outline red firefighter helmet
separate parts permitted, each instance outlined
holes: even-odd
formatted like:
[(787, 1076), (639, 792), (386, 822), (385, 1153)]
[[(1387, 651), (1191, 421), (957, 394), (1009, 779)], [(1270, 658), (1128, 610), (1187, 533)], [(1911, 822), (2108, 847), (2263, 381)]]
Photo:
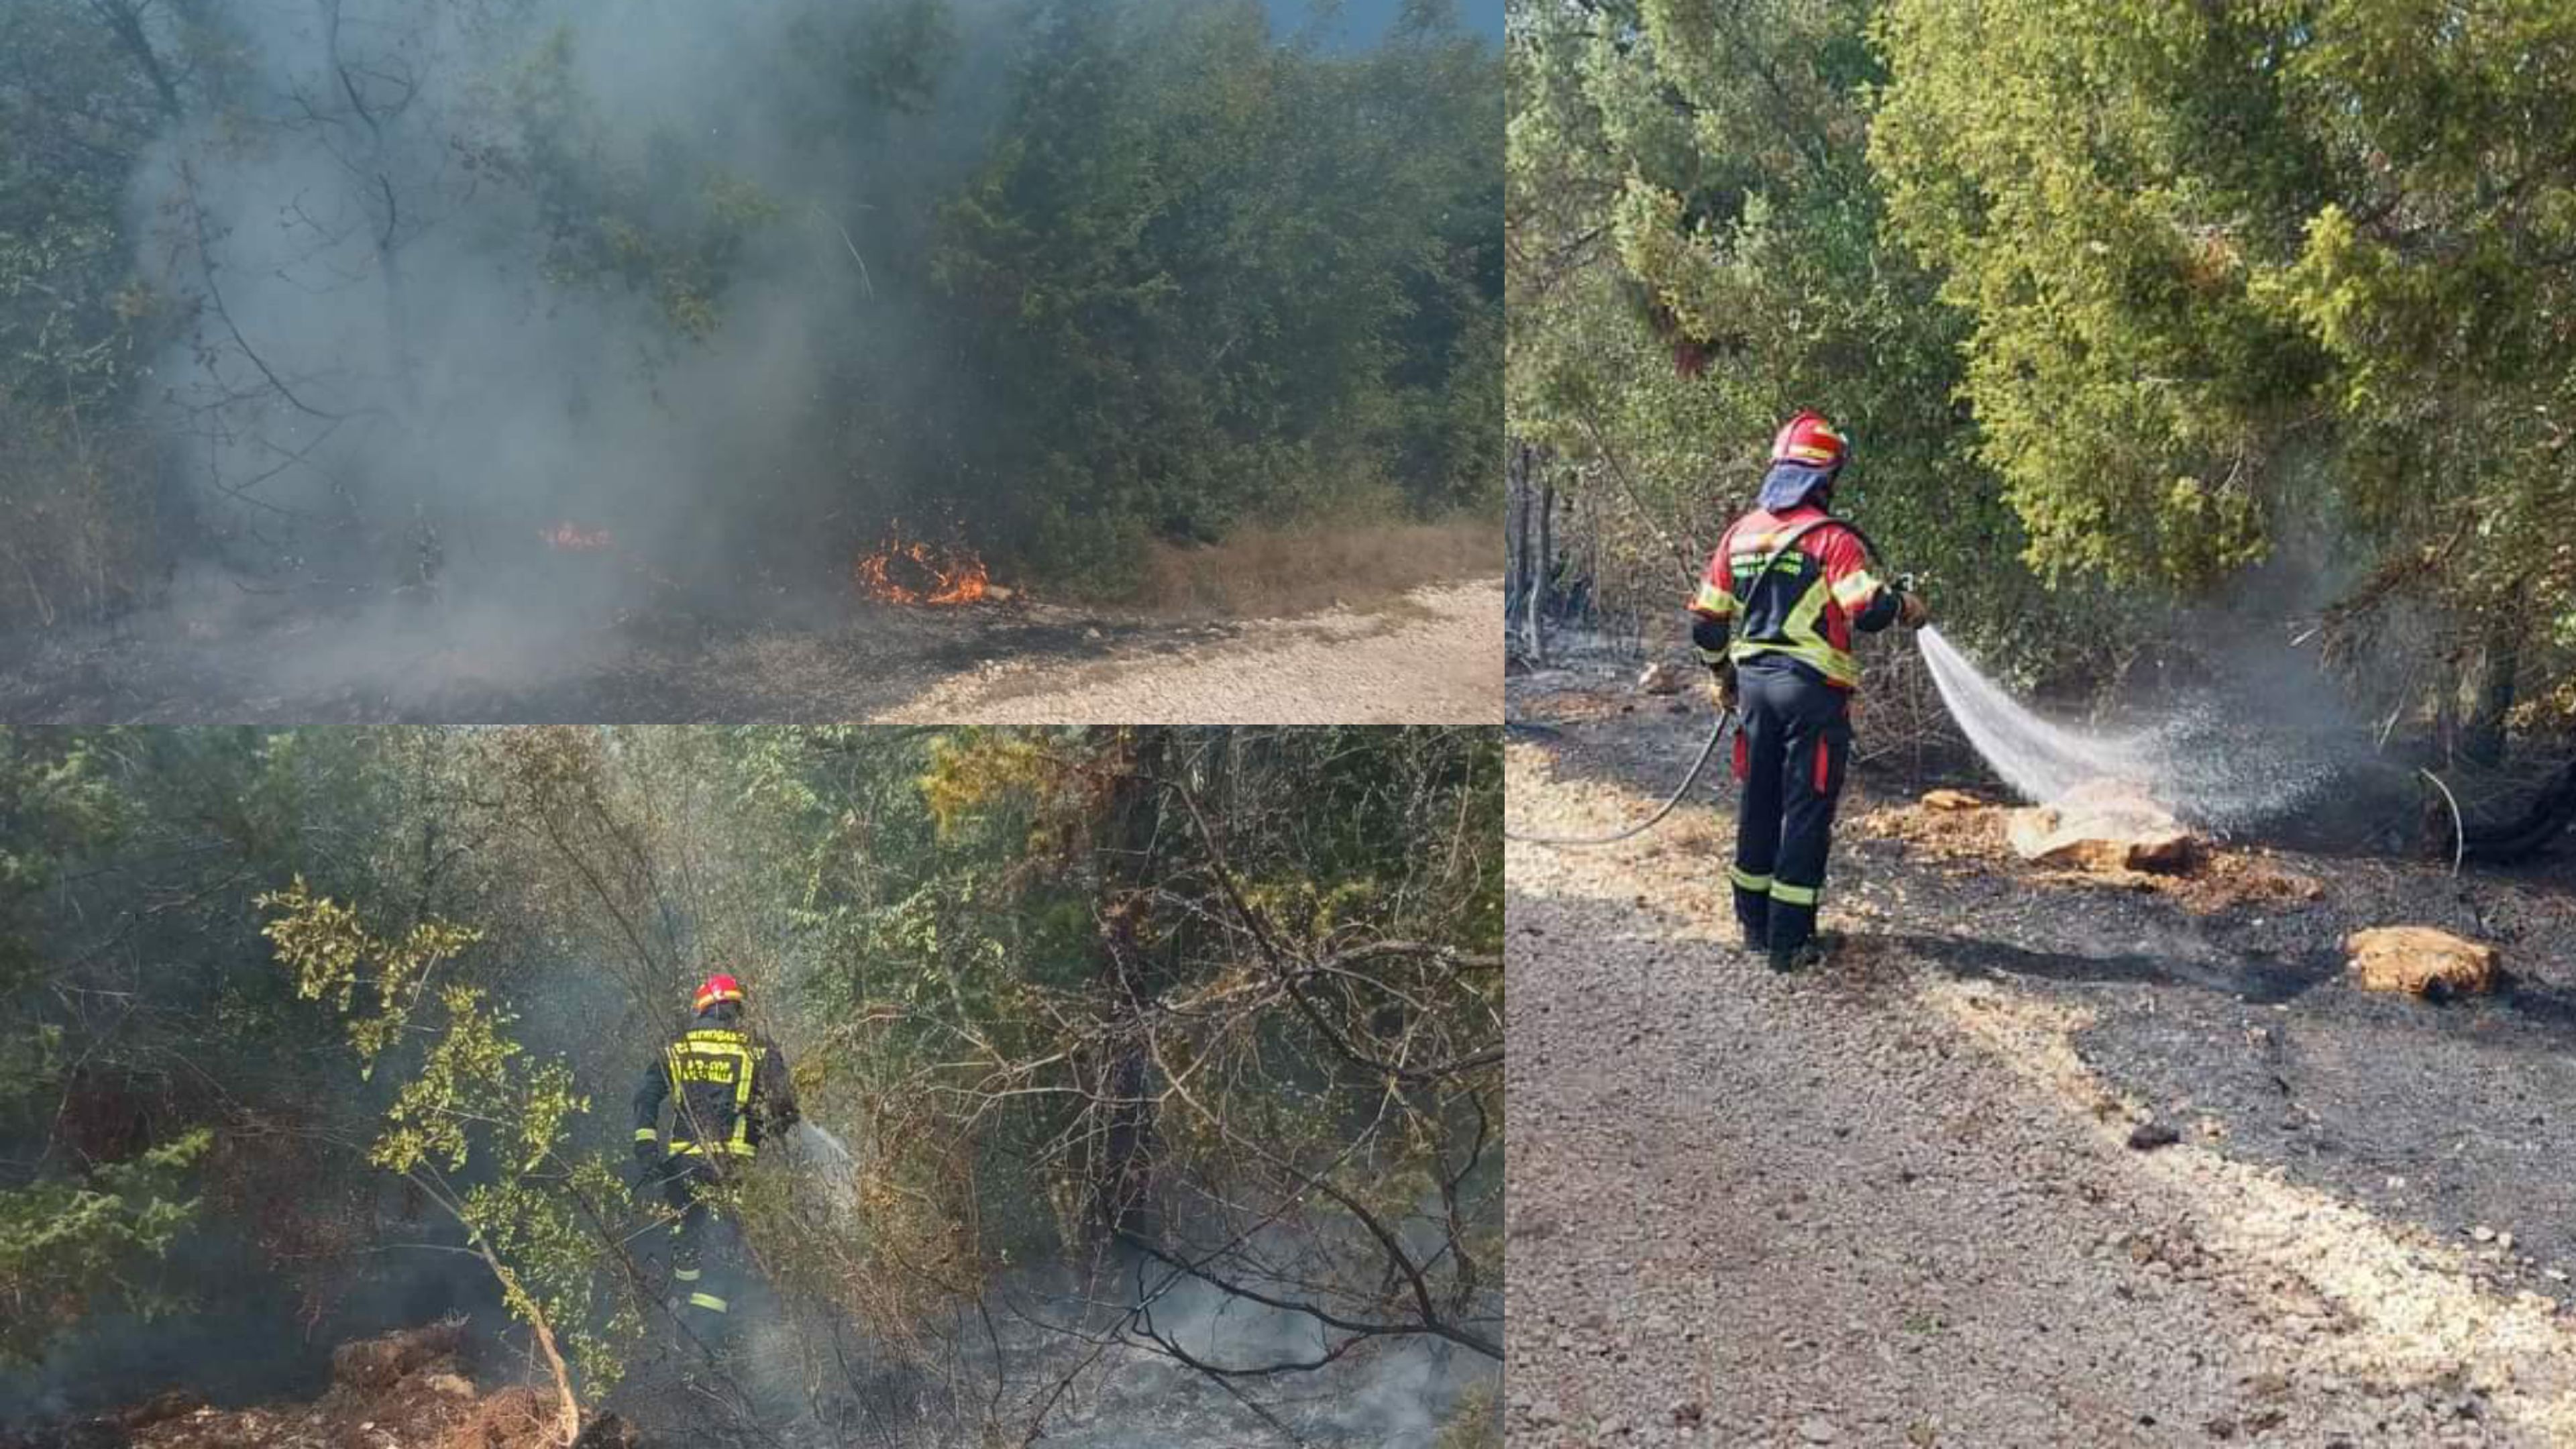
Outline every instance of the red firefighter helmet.
[(695, 1010), (703, 1012), (719, 1002), (729, 1001), (739, 1003), (746, 999), (741, 985), (733, 976), (719, 973), (708, 977), (695, 993), (693, 1005)]
[(1847, 456), (1847, 441), (1822, 415), (1812, 410), (1801, 410), (1779, 429), (1772, 446), (1771, 461), (1796, 463), (1818, 468), (1833, 468), (1842, 463)]

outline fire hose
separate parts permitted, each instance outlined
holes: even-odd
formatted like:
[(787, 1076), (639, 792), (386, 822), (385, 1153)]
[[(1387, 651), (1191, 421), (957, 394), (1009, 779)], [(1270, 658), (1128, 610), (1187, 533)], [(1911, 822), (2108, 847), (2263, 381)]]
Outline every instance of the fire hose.
[(1635, 837), (1656, 825), (1671, 813), (1688, 794), (1716, 752), (1721, 741), (1738, 720), (1738, 711), (1732, 705), (1722, 710), (1696, 757), (1676, 788), (1653, 813), (1637, 824), (1613, 834), (1598, 836), (1559, 836), (1524, 834), (1505, 829), (1505, 838), (1516, 842), (1575, 848), (1604, 846)]

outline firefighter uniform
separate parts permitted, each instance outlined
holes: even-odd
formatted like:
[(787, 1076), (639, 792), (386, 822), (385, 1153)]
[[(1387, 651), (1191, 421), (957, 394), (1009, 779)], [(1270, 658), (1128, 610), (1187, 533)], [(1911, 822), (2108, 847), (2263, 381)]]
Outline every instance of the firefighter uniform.
[(1818, 416), (1804, 412), (1780, 432), (1760, 506), (1729, 527), (1690, 607), (1700, 656), (1735, 694), (1740, 712), (1732, 765), (1742, 789), (1732, 880), (1735, 911), (1749, 947), (1768, 951), (1773, 967), (1786, 970), (1810, 958), (1835, 813), (1853, 740), (1849, 702), (1859, 679), (1853, 633), (1881, 630), (1901, 617), (1921, 618), (1894, 586), (1872, 576), (1864, 539), (1826, 510), (1832, 484), (1844, 456), (1842, 439)]
[[(738, 1026), (742, 989), (730, 976), (713, 977), (697, 994), (698, 1015), (645, 1070), (634, 1096), (635, 1156), (650, 1175), (657, 1176), (673, 1216), (672, 1272), (691, 1318), (710, 1328), (721, 1325), (730, 1309), (730, 1284), (710, 1275), (704, 1244), (713, 1212), (707, 1193), (723, 1183), (730, 1168), (754, 1158), (763, 1139), (794, 1125), (800, 1118), (785, 1060), (774, 1044)], [(666, 1155), (658, 1129), (665, 1101), (674, 1107)]]

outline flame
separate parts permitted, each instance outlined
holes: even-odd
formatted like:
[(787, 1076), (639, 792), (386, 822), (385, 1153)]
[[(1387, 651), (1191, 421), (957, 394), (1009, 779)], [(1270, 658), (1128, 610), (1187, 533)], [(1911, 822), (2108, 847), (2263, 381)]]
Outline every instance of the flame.
[(854, 571), (858, 588), (869, 598), (888, 603), (948, 606), (973, 603), (985, 598), (992, 588), (984, 562), (964, 546), (940, 545), (917, 539), (906, 541), (899, 522), (891, 525), (884, 545), (857, 560)]
[(584, 551), (596, 551), (608, 549), (613, 541), (607, 530), (583, 531), (566, 521), (551, 528), (539, 530), (540, 535), (550, 547), (559, 550)]

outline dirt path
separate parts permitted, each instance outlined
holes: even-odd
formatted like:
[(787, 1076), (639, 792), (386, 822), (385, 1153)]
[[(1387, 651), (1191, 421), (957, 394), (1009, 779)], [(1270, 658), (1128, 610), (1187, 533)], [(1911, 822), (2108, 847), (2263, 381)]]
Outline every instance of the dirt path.
[[(2213, 1133), (2149, 1153), (2125, 1145), (2149, 1103), (2100, 1075), (2077, 1047), (2104, 1002), (2155, 1015), (2157, 988), (2135, 981), (2079, 999), (1942, 957), (1985, 948), (1943, 934), (1942, 872), (1887, 850), (1840, 852), (1827, 908), (1855, 939), (1822, 975), (1780, 980), (1732, 949), (1724, 891), (1725, 816), (1697, 806), (1659, 832), (1605, 851), (1512, 847), (1511, 1442), (1586, 1445), (2529, 1445), (2576, 1442), (2576, 1322), (2553, 1300), (2512, 1285), (2486, 1250), (2233, 1152)], [(1511, 817), (1520, 831), (1594, 832), (1637, 817), (1654, 784), (1585, 754), (1579, 732), (1564, 747), (1511, 746)], [(2078, 934), (2115, 928), (2085, 894), (2021, 887), (2017, 909)], [(1648, 716), (1607, 725), (1653, 741), (1653, 757), (1686, 756), (1689, 721)], [(2426, 1177), (2443, 1173), (2453, 1142), (2383, 1144)]]
[(1426, 586), (1374, 610), (1335, 610), (1278, 620), (1180, 622), (1049, 604), (931, 610), (813, 600), (761, 622), (728, 624), (678, 607), (605, 618), (483, 605), (266, 617), (199, 637), (185, 618), (157, 618), (115, 638), (64, 638), (0, 664), (0, 721), (80, 723), (339, 722), (541, 723), (890, 721), (1360, 723), (1494, 722), (1501, 717), (1500, 581)]
[(1492, 723), (1501, 718), (1501, 582), (1486, 581), (1421, 589), (1377, 613), (1342, 611), (1242, 624), (1222, 641), (1122, 651), (1114, 658), (1090, 662), (1000, 661), (954, 676), (877, 718), (893, 722), (1098, 723)]

